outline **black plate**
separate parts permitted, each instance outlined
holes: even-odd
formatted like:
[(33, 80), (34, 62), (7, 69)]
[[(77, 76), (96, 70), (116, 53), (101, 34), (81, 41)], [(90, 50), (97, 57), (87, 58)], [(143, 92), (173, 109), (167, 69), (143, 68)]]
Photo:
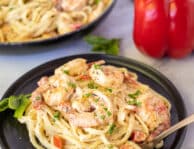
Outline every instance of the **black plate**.
[(54, 37), (53, 37), (46, 39), (37, 40), (33, 41), (19, 42), (11, 42), (3, 43), (5, 42), (0, 42), (0, 47), (6, 47), (19, 46), (19, 47), (23, 46), (40, 45), (47, 45), (49, 43), (53, 43), (57, 41), (64, 41), (65, 39), (69, 39), (73, 37), (78, 37), (84, 34), (89, 32), (103, 20), (111, 11), (115, 4), (117, 0), (112, 0), (112, 3), (106, 9), (98, 18), (86, 25), (77, 30)]
[[(140, 81), (147, 84), (164, 96), (169, 99), (172, 105), (171, 116), (171, 120), (172, 124), (175, 124), (186, 116), (186, 112), (184, 104), (182, 99), (179, 93), (172, 83), (163, 75), (149, 66), (133, 60), (122, 57), (99, 54), (84, 54), (82, 55), (70, 56), (48, 62), (33, 69), (24, 75), (20, 78), (8, 89), (3, 98), (13, 95), (23, 94), (30, 93), (37, 87), (36, 83), (40, 78), (41, 76), (48, 75), (52, 75), (55, 68), (63, 64), (72, 59), (80, 57), (85, 58), (89, 61), (95, 61), (100, 59), (104, 59), (109, 64), (122, 67), (125, 67), (134, 72), (138, 74)], [(4, 111), (6, 112), (0, 113), (0, 143), (3, 149), (34, 149), (29, 141), (28, 134), (25, 125), (21, 125), (17, 120), (12, 117), (13, 112), (9, 111)], [(179, 149), (185, 137), (186, 130), (185, 128), (178, 131), (172, 135), (166, 138), (165, 141), (164, 149)]]

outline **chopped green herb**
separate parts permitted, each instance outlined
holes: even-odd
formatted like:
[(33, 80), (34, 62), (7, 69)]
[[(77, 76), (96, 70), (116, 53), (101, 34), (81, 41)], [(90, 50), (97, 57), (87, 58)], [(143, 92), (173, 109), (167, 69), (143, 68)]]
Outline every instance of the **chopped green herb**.
[(140, 102), (135, 99), (132, 100), (130, 100), (126, 102), (130, 105), (141, 106), (141, 102)]
[(95, 0), (94, 3), (96, 4), (100, 4), (98, 3), (102, 0)]
[(103, 103), (99, 104), (103, 107), (105, 106)]
[(108, 111), (108, 108), (105, 107), (104, 110), (107, 111)]
[(128, 94), (129, 97), (133, 99), (135, 99), (141, 94), (140, 90), (137, 90), (136, 92), (132, 94)]
[(111, 145), (107, 148), (109, 149), (113, 149), (113, 145)]
[(72, 82), (69, 82), (68, 85), (74, 89), (76, 88), (76, 84)]
[(99, 100), (99, 98), (94, 99), (95, 102), (97, 103)]
[(53, 116), (54, 116), (54, 119), (59, 119), (60, 115), (60, 112), (58, 111), (56, 112), (55, 112)]
[(94, 63), (94, 68), (97, 69), (101, 69), (101, 65), (95, 64)]
[(10, 7), (8, 11), (11, 11), (15, 8), (12, 7)]
[(110, 88), (106, 88), (107, 91), (111, 93), (112, 93), (112, 89)]
[(111, 135), (115, 129), (116, 127), (116, 125), (114, 123), (110, 125), (109, 128), (108, 133)]
[(35, 96), (37, 97), (34, 99), (39, 100), (42, 98), (40, 96)]
[(93, 89), (97, 89), (98, 87), (94, 82), (90, 82), (89, 84), (88, 82), (88, 88)]
[(112, 114), (110, 111), (107, 111), (107, 115), (110, 117)]
[(91, 35), (89, 35), (85, 37), (84, 40), (89, 44), (92, 46), (92, 51), (105, 52), (107, 54), (118, 55), (119, 51), (119, 41), (120, 43), (119, 39), (105, 39), (107, 38)]
[(88, 94), (84, 94), (83, 97), (86, 98), (90, 97), (92, 94), (93, 93), (86, 93)]
[(101, 115), (100, 117), (103, 121), (105, 119), (105, 115)]
[(69, 75), (69, 71), (68, 70), (64, 70), (63, 72), (68, 75)]

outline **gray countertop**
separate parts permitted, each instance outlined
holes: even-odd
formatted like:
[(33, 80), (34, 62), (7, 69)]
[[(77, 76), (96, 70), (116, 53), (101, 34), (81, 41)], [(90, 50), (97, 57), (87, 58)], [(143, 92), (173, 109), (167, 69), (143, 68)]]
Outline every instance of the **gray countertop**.
[[(93, 32), (94, 34), (112, 38), (114, 37), (122, 39), (120, 55), (128, 57), (140, 61), (149, 65), (153, 67), (164, 74), (170, 80), (171, 80), (180, 92), (185, 102), (188, 114), (194, 113), (194, 54), (184, 59), (179, 60), (169, 59), (167, 58), (159, 60), (153, 59), (142, 54), (136, 49), (133, 43), (132, 37), (133, 9), (133, 3), (129, 0), (118, 0), (113, 10), (110, 14)], [(26, 72), (35, 67), (41, 64), (50, 60), (69, 55), (77, 54), (82, 53), (86, 53), (90, 52), (90, 47), (80, 38), (66, 42), (61, 42), (57, 44), (53, 44), (48, 46), (42, 46), (19, 48), (0, 48), (0, 66), (1, 70), (0, 77), (0, 98), (9, 86), (19, 77)], [(194, 149), (194, 125), (190, 125), (188, 128), (187, 134), (181, 149)]]

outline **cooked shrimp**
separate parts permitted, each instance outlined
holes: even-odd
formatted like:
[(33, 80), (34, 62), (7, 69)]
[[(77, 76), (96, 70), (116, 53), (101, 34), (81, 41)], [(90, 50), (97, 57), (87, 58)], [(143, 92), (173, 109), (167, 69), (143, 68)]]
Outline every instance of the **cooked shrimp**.
[(69, 118), (70, 123), (74, 125), (74, 126), (81, 127), (85, 128), (98, 126), (100, 124), (98, 120), (95, 118), (94, 119), (94, 115), (88, 112), (76, 113), (78, 112), (74, 112), (67, 115), (68, 120)]
[(41, 105), (42, 105), (44, 101), (43, 96), (42, 94), (49, 89), (50, 85), (49, 87), (48, 77), (46, 76), (43, 77), (39, 80), (37, 84), (38, 84), (39, 87), (34, 91), (33, 91), (30, 100), (31, 98), (32, 103), (34, 108), (39, 109)]
[(151, 141), (155, 138), (161, 133), (165, 130), (169, 128), (170, 126), (170, 121), (166, 121), (164, 122), (157, 127), (154, 131), (152, 131), (147, 140), (150, 141)]
[(124, 74), (123, 73), (120, 69), (113, 66), (102, 66), (93, 64), (89, 71), (89, 73), (90, 77), (98, 84), (105, 87), (115, 87), (115, 88), (119, 86), (123, 83), (124, 78)]
[(66, 101), (70, 100), (73, 93), (74, 92), (72, 88), (69, 88), (65, 90), (64, 88), (60, 87), (56, 88), (53, 88), (49, 90), (45, 93), (43, 95), (45, 102), (50, 106), (57, 106)]
[(46, 91), (42, 93), (43, 98), (44, 96), (44, 101), (50, 106), (57, 106), (62, 103), (66, 101), (70, 100), (74, 93), (76, 89), (75, 83), (73, 79), (70, 77), (64, 74), (59, 75), (59, 74), (53, 76), (48, 79), (49, 85), (49, 89)]
[(103, 60), (100, 60), (96, 61), (88, 63), (88, 66), (91, 67), (93, 65), (101, 65), (105, 64), (105, 61)]
[[(94, 92), (93, 93), (88, 101), (90, 101), (90, 103), (86, 105), (85, 102), (81, 104), (82, 103), (77, 104), (77, 101), (73, 102), (71, 107), (70, 108), (68, 107), (68, 109), (72, 109), (70, 110), (66, 110), (67, 108), (63, 108), (65, 109), (65, 111), (62, 111), (67, 119), (69, 120), (71, 124), (78, 127), (82, 127), (84, 128), (97, 126), (103, 124), (105, 124), (112, 121), (113, 117), (113, 113), (112, 104), (110, 103), (108, 98), (100, 92), (96, 92), (98, 91)], [(63, 110), (64, 109), (60, 106), (61, 107), (57, 109)], [(76, 105), (75, 103), (76, 102)]]
[(43, 77), (39, 80), (37, 84), (38, 84), (39, 87), (34, 91), (33, 91), (31, 96), (31, 100), (34, 101), (42, 100), (42, 93), (48, 89), (49, 88), (48, 77), (45, 76)]
[(156, 136), (166, 129), (170, 126), (170, 122), (169, 109), (168, 104), (164, 101), (166, 100), (162, 100), (160, 96), (152, 91), (148, 91), (147, 93), (147, 97), (146, 98), (141, 100), (142, 103), (140, 108), (138, 108), (137, 113), (141, 118), (147, 125), (149, 129), (151, 132), (151, 137), (155, 137)]
[(85, 59), (80, 58), (76, 58), (78, 59), (75, 59), (66, 63), (62, 66), (55, 70), (55, 74), (64, 74), (64, 72), (68, 73), (70, 76), (74, 76), (79, 75), (87, 71), (88, 67), (88, 66)]
[(53, 76), (52, 75), (49, 79), (49, 82), (52, 86), (56, 88), (59, 87), (68, 88), (69, 86), (69, 82), (75, 83), (74, 79), (70, 77), (63, 73), (64, 74), (57, 74)]
[[(167, 99), (153, 90), (150, 87), (138, 81), (138, 78), (136, 74), (129, 71), (127, 68), (120, 68), (115, 66), (105, 65), (105, 61), (102, 60), (87, 63), (85, 59), (79, 58), (66, 63), (56, 69), (54, 75), (49, 77), (42, 77), (38, 83), (38, 88), (32, 93), (31, 100), (32, 100), (33, 112), (35, 112), (31, 117), (34, 119), (28, 122), (35, 122), (33, 124), (35, 128), (41, 127), (39, 125), (42, 120), (42, 117), (45, 124), (44, 128), (43, 128), (45, 132), (42, 133), (46, 136), (44, 138), (52, 138), (54, 135), (64, 138), (67, 144), (63, 148), (67, 145), (67, 148), (80, 147), (80, 148), (113, 148), (114, 149), (140, 149), (139, 144), (155, 139), (161, 132), (170, 127), (170, 104)], [(55, 129), (60, 130), (56, 132), (57, 134), (52, 134), (55, 133)], [(49, 126), (48, 129), (44, 129), (46, 127)], [(25, 115), (29, 113), (28, 110)], [(29, 111), (31, 110), (29, 105)], [(42, 127), (38, 130), (42, 130)], [(40, 138), (38, 134), (34, 138), (38, 136)], [(159, 147), (163, 145), (159, 144)], [(53, 121), (53, 116), (55, 121)], [(51, 134), (51, 136), (48, 135)], [(72, 140), (74, 138), (75, 140)]]
[(65, 11), (76, 11), (76, 10), (78, 11), (84, 8), (86, 5), (88, 1), (89, 0), (53, 0), (53, 3), (54, 1), (56, 7), (60, 10), (61, 9)]
[(147, 135), (143, 132), (141, 131), (135, 130), (134, 132), (133, 130), (132, 136), (132, 140), (135, 142), (140, 143), (146, 140)]

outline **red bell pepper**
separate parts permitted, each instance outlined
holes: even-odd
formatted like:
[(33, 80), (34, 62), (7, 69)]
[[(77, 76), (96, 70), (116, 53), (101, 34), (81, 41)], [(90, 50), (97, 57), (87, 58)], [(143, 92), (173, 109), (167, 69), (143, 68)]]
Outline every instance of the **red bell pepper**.
[(134, 26), (134, 30), (133, 35), (134, 41), (138, 49), (151, 56), (156, 58), (160, 58), (165, 55), (169, 55), (170, 57), (177, 58), (181, 58), (191, 53), (194, 46), (194, 0), (135, 0), (135, 11)]

